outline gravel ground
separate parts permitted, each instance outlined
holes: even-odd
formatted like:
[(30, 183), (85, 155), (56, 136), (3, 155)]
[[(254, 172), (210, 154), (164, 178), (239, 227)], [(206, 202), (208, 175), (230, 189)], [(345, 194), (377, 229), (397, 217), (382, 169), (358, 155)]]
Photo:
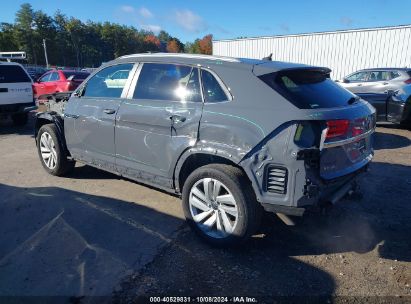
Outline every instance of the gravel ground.
[(115, 300), (120, 303), (143, 300), (150, 296), (249, 296), (268, 302), (272, 300), (301, 303), (309, 297), (314, 302), (352, 302), (411, 303), (411, 132), (387, 125), (378, 127), (375, 139), (376, 156), (370, 170), (361, 181), (363, 199), (343, 200), (326, 215), (312, 214), (299, 220), (296, 227), (285, 226), (274, 216), (266, 216), (259, 235), (239, 249), (216, 249), (204, 244), (188, 229), (184, 229), (175, 241), (162, 250), (158, 256), (140, 272), (127, 277), (115, 293)]
[(28, 126), (21, 128), (11, 127), (9, 122), (0, 124), (0, 196), (0, 295), (53, 295), (74, 296), (75, 303), (87, 303), (89, 299), (81, 296), (103, 295), (105, 302), (127, 303), (144, 301), (150, 296), (241, 296), (257, 297), (263, 302), (287, 302), (304, 303), (308, 296), (315, 303), (326, 302), (411, 303), (411, 132), (387, 125), (378, 127), (375, 139), (376, 154), (370, 170), (362, 179), (361, 186), (364, 196), (362, 200), (343, 200), (326, 215), (311, 214), (299, 220), (296, 227), (287, 227), (273, 215), (267, 215), (258, 234), (239, 249), (215, 249), (201, 242), (184, 224), (179, 199), (93, 168), (79, 165), (68, 178), (57, 178), (46, 174), (40, 165), (32, 136), (32, 120)]

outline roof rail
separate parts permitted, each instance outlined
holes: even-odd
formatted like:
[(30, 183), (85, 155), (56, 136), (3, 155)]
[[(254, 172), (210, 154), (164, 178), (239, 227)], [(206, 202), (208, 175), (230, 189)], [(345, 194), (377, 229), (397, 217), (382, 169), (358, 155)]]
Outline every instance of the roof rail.
[(137, 58), (158, 57), (170, 57), (185, 58), (196, 59), (213, 60), (217, 60), (231, 62), (240, 62), (240, 60), (236, 58), (220, 56), (205, 55), (199, 54), (192, 54), (172, 53), (137, 53), (139, 54), (134, 54), (126, 55), (119, 57), (120, 59), (131, 58)]

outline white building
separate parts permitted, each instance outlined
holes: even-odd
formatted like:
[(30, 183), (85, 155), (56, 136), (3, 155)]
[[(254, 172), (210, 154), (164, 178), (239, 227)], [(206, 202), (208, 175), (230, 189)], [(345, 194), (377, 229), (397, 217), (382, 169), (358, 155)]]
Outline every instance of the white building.
[(350, 73), (363, 68), (388, 67), (411, 67), (411, 25), (402, 26), (351, 30), (291, 35), (222, 40), (213, 41), (213, 54), (222, 56), (256, 58), (260, 59), (273, 53), (273, 60), (295, 62), (332, 68), (331, 78), (339, 79)]

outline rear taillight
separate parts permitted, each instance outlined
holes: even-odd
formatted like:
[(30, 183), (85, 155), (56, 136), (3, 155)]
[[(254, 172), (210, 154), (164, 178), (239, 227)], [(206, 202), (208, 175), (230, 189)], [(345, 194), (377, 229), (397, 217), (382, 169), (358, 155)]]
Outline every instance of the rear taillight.
[(409, 84), (411, 84), (411, 78), (406, 80), (405, 79), (404, 83)]
[(364, 133), (367, 131), (367, 119), (365, 118), (358, 118), (353, 121), (352, 132), (352, 136), (355, 137)]
[(339, 137), (347, 135), (349, 127), (349, 120), (333, 120), (325, 122), (327, 123), (327, 132), (326, 139), (330, 139), (332, 138)]

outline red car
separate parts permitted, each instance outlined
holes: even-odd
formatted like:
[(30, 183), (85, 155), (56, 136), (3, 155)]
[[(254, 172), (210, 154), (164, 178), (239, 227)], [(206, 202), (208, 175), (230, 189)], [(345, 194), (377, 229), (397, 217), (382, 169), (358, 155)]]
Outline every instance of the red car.
[(33, 85), (33, 92), (35, 97), (45, 94), (52, 94), (58, 92), (63, 92), (72, 91), (76, 89), (90, 74), (86, 72), (75, 71), (69, 70), (50, 70), (41, 76)]

